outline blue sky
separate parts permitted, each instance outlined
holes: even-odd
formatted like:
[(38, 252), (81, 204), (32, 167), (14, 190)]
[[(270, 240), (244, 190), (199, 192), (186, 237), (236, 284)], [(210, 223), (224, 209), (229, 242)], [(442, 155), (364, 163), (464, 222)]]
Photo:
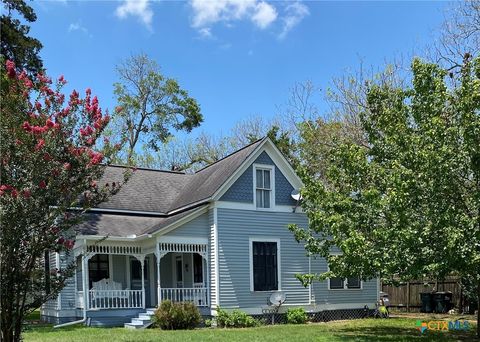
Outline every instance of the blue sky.
[(322, 2), (266, 2), (254, 0), (237, 1), (229, 0), (210, 2), (195, 0), (188, 2), (130, 0), (126, 1), (39, 1), (32, 3), (39, 19), (32, 26), (31, 33), (44, 44), (41, 54), (50, 76), (65, 75), (70, 87), (80, 90), (90, 87), (98, 95), (103, 108), (114, 108), (113, 84), (116, 80), (114, 68), (117, 63), (133, 54), (144, 52), (158, 62), (167, 76), (175, 78), (200, 104), (205, 121), (201, 129), (214, 134), (225, 133), (239, 120), (255, 115), (273, 117), (277, 112), (277, 108), (286, 102), (290, 87), (296, 82), (310, 80), (318, 87), (326, 89), (332, 77), (341, 75), (345, 70), (358, 68), (360, 57), (364, 64), (377, 66), (400, 54), (411, 54), (422, 50), (431, 41), (443, 20), (445, 9), (451, 4), (441, 1), (405, 2)]

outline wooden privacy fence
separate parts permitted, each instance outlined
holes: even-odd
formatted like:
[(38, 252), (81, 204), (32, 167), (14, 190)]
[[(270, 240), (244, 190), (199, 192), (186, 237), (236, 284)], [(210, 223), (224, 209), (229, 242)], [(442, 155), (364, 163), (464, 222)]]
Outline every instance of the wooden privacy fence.
[(446, 291), (452, 292), (452, 302), (455, 308), (459, 308), (462, 307), (462, 294), (459, 277), (449, 276), (442, 280), (423, 279), (410, 281), (399, 286), (388, 285), (382, 283), (381, 290), (389, 295), (390, 305), (401, 308), (406, 308), (408, 312), (412, 309), (417, 310), (421, 307), (420, 293), (425, 292), (430, 292), (434, 290), (441, 292)]

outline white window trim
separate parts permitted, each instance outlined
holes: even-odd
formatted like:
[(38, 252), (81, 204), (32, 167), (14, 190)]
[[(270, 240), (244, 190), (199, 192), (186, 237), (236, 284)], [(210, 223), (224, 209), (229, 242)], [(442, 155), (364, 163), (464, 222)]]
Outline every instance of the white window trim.
[[(255, 210), (266, 211), (270, 211), (276, 207), (275, 198), (275, 165), (261, 164), (254, 163), (253, 166), (253, 205), (255, 209)], [(271, 186), (270, 197), (270, 207), (268, 208), (258, 208), (256, 205), (256, 171), (257, 169), (262, 170), (268, 170), (271, 172), (270, 177)]]
[[(257, 293), (268, 292), (281, 291), (282, 287), (281, 274), (281, 246), (280, 239), (276, 238), (266, 237), (249, 237), (249, 252), (250, 286), (250, 291)], [(277, 283), (278, 283), (277, 290), (257, 291), (254, 290), (254, 286), (253, 263), (253, 242), (273, 242), (277, 243)]]

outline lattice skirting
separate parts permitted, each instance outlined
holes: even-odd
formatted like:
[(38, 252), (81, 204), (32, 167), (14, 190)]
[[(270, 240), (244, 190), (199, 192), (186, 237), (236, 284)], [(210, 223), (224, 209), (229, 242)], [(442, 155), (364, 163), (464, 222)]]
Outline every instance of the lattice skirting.
[[(308, 321), (313, 322), (325, 322), (337, 320), (359, 319), (368, 317), (373, 314), (374, 310), (361, 308), (363, 309), (347, 309), (329, 310), (317, 312), (307, 313), (308, 317)], [(286, 313), (278, 313), (276, 314), (267, 314), (253, 315), (251, 316), (265, 324), (283, 324), (287, 323)]]

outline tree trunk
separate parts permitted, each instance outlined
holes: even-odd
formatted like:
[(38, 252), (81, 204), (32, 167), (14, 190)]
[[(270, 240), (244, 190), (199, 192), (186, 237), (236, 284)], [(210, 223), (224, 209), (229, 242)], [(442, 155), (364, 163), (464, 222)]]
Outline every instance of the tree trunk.
[(480, 278), (478, 279), (477, 288), (477, 337), (479, 337), (480, 339)]

